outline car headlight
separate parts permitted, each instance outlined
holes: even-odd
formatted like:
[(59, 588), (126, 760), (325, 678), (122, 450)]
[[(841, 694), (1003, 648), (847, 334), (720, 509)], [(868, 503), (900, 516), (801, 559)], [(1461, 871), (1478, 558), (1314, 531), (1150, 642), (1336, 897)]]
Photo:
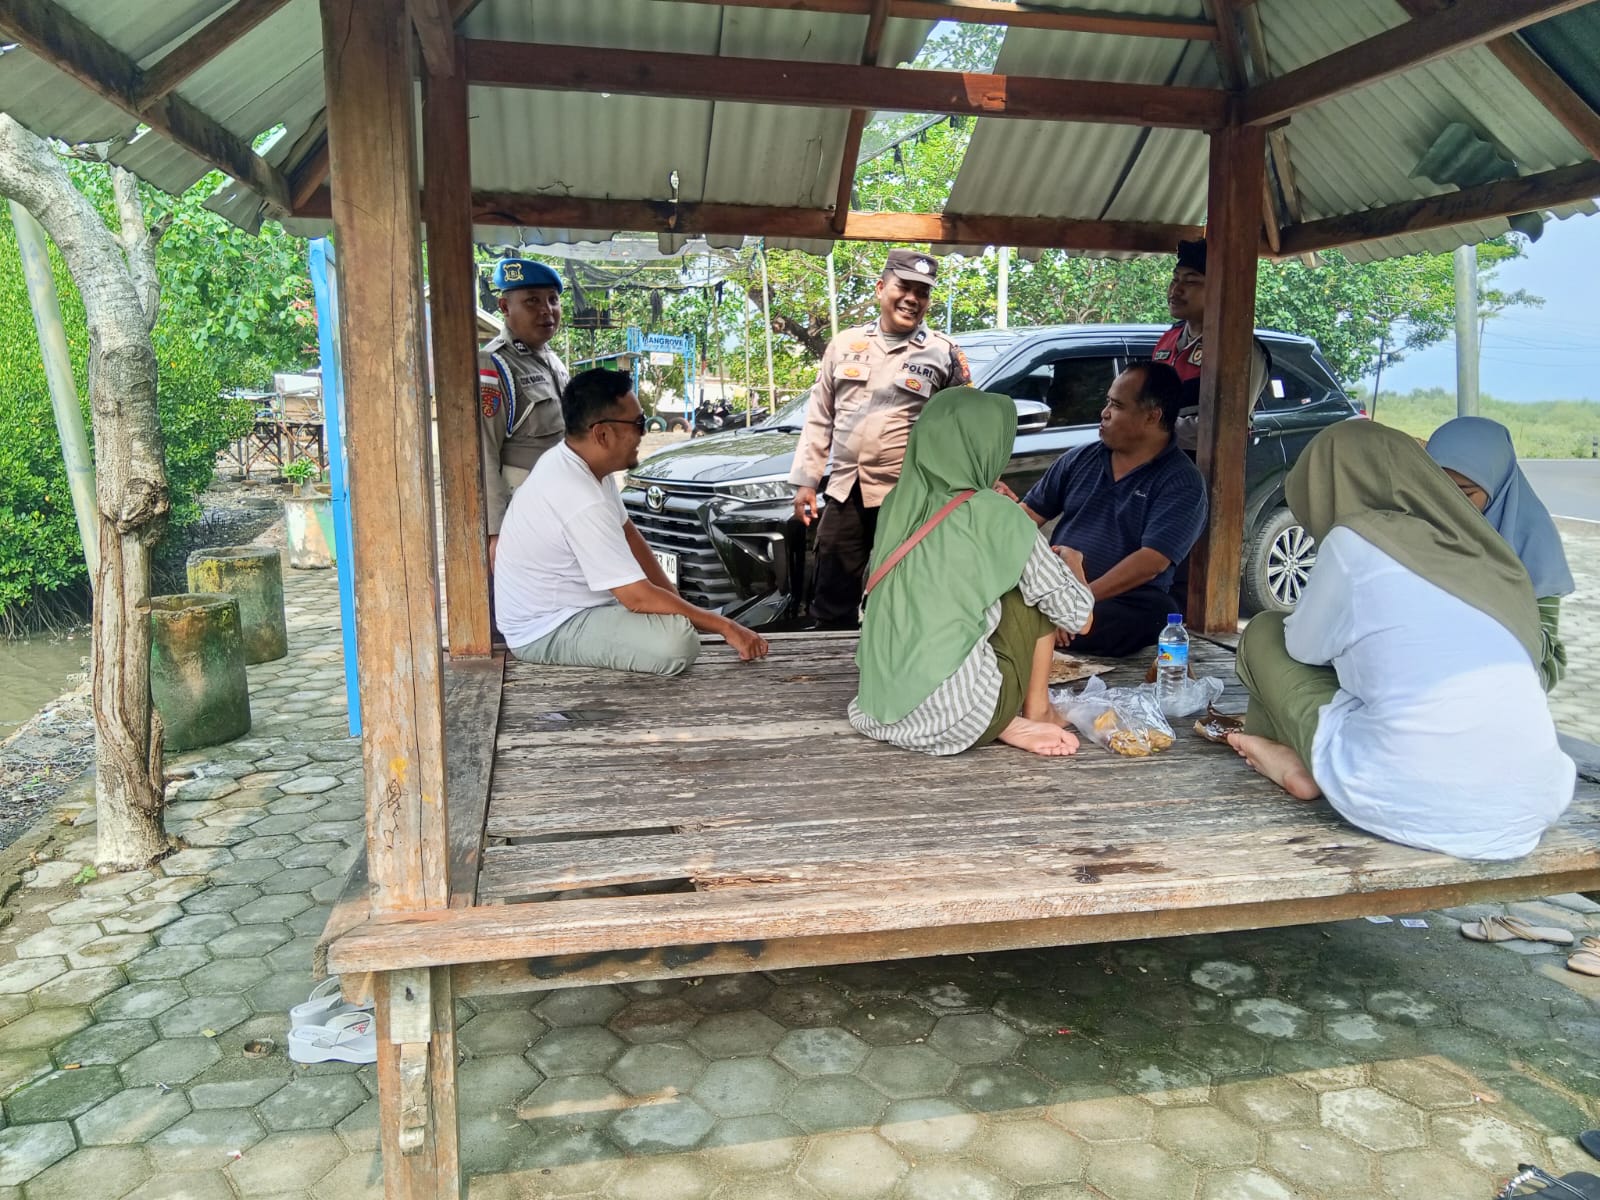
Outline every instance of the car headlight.
[(717, 491), (721, 494), (743, 501), (771, 501), (792, 499), (797, 489), (784, 478), (772, 478), (723, 484), (717, 485)]

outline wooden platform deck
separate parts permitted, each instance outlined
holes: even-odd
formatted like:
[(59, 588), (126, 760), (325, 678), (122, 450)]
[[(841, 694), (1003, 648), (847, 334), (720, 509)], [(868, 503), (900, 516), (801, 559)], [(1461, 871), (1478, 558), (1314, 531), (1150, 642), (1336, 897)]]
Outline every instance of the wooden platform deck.
[[(718, 642), (678, 681), (507, 663), (475, 895), (456, 885), (452, 912), (376, 916), (344, 935), (330, 953), (333, 969), (351, 971), (455, 963), (459, 990), (473, 992), (1262, 927), (1600, 888), (1600, 787), (1586, 779), (1569, 814), (1533, 855), (1514, 863), (1474, 864), (1381, 841), (1344, 824), (1324, 803), (1297, 803), (1254, 774), (1233, 754), (1181, 727), (1172, 749), (1147, 759), (1120, 758), (1086, 741), (1076, 758), (1047, 760), (997, 745), (944, 760), (897, 750), (855, 735), (843, 717), (856, 682), (853, 637), (779, 637), (768, 661), (743, 665)], [(1244, 709), (1227, 648), (1198, 642), (1195, 669), (1228, 681), (1221, 708)], [(452, 754), (481, 737), (453, 721)], [(1107, 682), (1133, 683), (1144, 663), (1120, 666)], [(458, 845), (451, 861), (471, 861)]]

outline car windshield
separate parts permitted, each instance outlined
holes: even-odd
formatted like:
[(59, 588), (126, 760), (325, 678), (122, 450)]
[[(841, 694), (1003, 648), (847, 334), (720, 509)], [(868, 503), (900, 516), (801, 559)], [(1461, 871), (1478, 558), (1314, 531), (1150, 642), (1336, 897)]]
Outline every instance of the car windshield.
[(810, 394), (806, 393), (797, 398), (771, 418), (761, 424), (760, 428), (780, 430), (800, 431), (803, 427), (805, 418), (805, 407)]

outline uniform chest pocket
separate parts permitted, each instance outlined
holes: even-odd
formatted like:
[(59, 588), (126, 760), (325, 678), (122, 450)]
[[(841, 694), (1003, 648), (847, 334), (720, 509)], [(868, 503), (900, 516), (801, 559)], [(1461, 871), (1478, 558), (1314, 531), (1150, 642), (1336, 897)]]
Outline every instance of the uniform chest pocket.
[(934, 389), (932, 382), (922, 376), (912, 372), (901, 372), (895, 376), (895, 386), (901, 392), (913, 397), (925, 399), (931, 395)]

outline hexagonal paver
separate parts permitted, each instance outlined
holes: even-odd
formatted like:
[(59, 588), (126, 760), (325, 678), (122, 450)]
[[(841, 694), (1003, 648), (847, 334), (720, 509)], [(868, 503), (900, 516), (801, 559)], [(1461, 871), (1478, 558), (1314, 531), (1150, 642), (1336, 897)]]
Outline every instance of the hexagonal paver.
[(658, 1043), (629, 1048), (606, 1071), (607, 1075), (634, 1096), (644, 1096), (661, 1093), (687, 1093), (696, 1085), (708, 1066), (708, 1060), (692, 1047), (677, 1043)]
[(537, 1172), (541, 1188), (554, 1196), (589, 1194), (603, 1196), (610, 1180), (619, 1170), (622, 1161), (620, 1149), (597, 1130), (552, 1127), (541, 1132), (514, 1152), (509, 1165), (514, 1172)]
[(783, 1103), (780, 1113), (809, 1134), (874, 1125), (888, 1104), (883, 1096), (860, 1080), (850, 1076), (826, 1076), (801, 1080)]
[(189, 1113), (189, 1103), (181, 1091), (149, 1087), (123, 1090), (77, 1118), (74, 1122), (80, 1141), (86, 1145), (134, 1145), (146, 1140)]
[(804, 1144), (803, 1133), (786, 1119), (772, 1113), (719, 1120), (701, 1146), (700, 1155), (724, 1174), (773, 1176), (786, 1170), (798, 1156)]
[(368, 1093), (358, 1077), (352, 1074), (305, 1076), (293, 1080), (257, 1106), (256, 1111), (269, 1131), (330, 1128), (367, 1101)]
[(1105, 1081), (1110, 1057), (1097, 1046), (1083, 1038), (1072, 1035), (1038, 1035), (1027, 1038), (1018, 1056), (1024, 1065), (1048, 1079), (1060, 1083), (1093, 1083)]
[[(264, 961), (248, 958), (230, 958), (208, 964), (187, 975), (184, 981), (187, 988), (193, 995), (222, 995), (247, 991), (272, 974), (271, 969)], [(304, 981), (296, 981), (298, 994), (306, 991)]]
[(880, 1046), (871, 1051), (859, 1071), (859, 1076), (894, 1100), (937, 1095), (947, 1090), (958, 1071), (958, 1065), (928, 1045)]
[(71, 1128), (64, 1120), (47, 1123), (16, 1125), (0, 1130), (0, 1186), (16, 1186), (25, 1183), (73, 1151), (77, 1147)]
[(994, 1122), (985, 1131), (973, 1149), (997, 1174), (1019, 1184), (1057, 1184), (1080, 1179), (1086, 1162), (1086, 1145), (1064, 1132), (1057, 1126), (1041, 1119)]
[(1269, 996), (1248, 998), (1234, 1003), (1230, 1011), (1231, 1020), (1246, 1031), (1261, 1037), (1285, 1039), (1298, 1039), (1307, 1036), (1315, 1022), (1314, 1016), (1306, 1010), (1278, 998)]
[(1249, 996), (1259, 988), (1261, 980), (1260, 972), (1250, 964), (1224, 960), (1212, 960), (1200, 964), (1191, 970), (1189, 977), (1194, 984), (1208, 991), (1225, 996)]
[(232, 910), (232, 917), (242, 925), (287, 921), (313, 905), (310, 897), (302, 894), (288, 894), (264, 896), (241, 905)]
[(950, 1095), (963, 1101), (976, 1110), (997, 1113), (1024, 1110), (1049, 1103), (1055, 1089), (1037, 1075), (1019, 1066), (1002, 1064), (965, 1067), (961, 1070), (950, 1090)]
[(1301, 1128), (1269, 1131), (1265, 1136), (1264, 1154), (1260, 1164), (1301, 1192), (1312, 1192), (1351, 1190), (1368, 1186), (1375, 1175), (1376, 1156), (1326, 1130)]
[(548, 993), (537, 1005), (537, 1013), (549, 1026), (603, 1025), (627, 1003), (626, 997), (616, 987), (604, 985), (595, 987), (560, 989)]
[(171, 980), (162, 980), (127, 985), (103, 998), (93, 1006), (94, 1015), (101, 1021), (153, 1018), (187, 997), (187, 992), (183, 985)]
[(854, 1007), (838, 990), (823, 982), (811, 982), (784, 985), (773, 990), (761, 1007), (766, 1014), (783, 1025), (793, 1028), (837, 1025)]
[(1538, 1161), (1541, 1156), (1538, 1143), (1531, 1133), (1488, 1112), (1439, 1113), (1431, 1118), (1433, 1141), (1438, 1148), (1448, 1150), (1479, 1169), (1497, 1173), (1514, 1172), (1518, 1163)]
[(120, 1069), (123, 1080), (129, 1086), (185, 1083), (221, 1059), (221, 1051), (214, 1039), (201, 1036), (165, 1039), (135, 1054), (122, 1064)]
[(603, 1072), (623, 1054), (626, 1045), (608, 1030), (597, 1026), (580, 1026), (553, 1030), (542, 1035), (526, 1052), (526, 1057), (547, 1076)]
[(925, 1155), (954, 1153), (971, 1143), (985, 1128), (983, 1120), (962, 1106), (942, 1097), (899, 1101), (890, 1106), (880, 1121), (877, 1132), (913, 1160)]
[(1415, 1106), (1426, 1110), (1462, 1107), (1473, 1103), (1477, 1090), (1473, 1080), (1445, 1064), (1425, 1059), (1409, 1058), (1400, 1060), (1376, 1062), (1372, 1067), (1373, 1082), (1391, 1094)]
[(1068, 1131), (1091, 1142), (1115, 1142), (1147, 1139), (1151, 1134), (1154, 1124), (1154, 1109), (1142, 1100), (1127, 1096), (1116, 1095), (1107, 1097), (1070, 1101), (1056, 1104), (1048, 1110), (1048, 1117)]
[(24, 1086), (5, 1099), (5, 1111), (12, 1123), (47, 1122), (73, 1118), (89, 1110), (123, 1089), (115, 1067), (92, 1066), (77, 1070), (60, 1070), (52, 1072)]
[(860, 1067), (867, 1057), (870, 1049), (867, 1044), (846, 1030), (834, 1027), (796, 1029), (788, 1032), (772, 1050), (772, 1056), (797, 1074), (805, 1076), (851, 1072)]
[(709, 1058), (731, 1058), (769, 1052), (785, 1035), (784, 1027), (762, 1013), (753, 1011), (706, 1015), (688, 1034), (687, 1040)]
[(151, 1045), (157, 1040), (153, 1025), (147, 1021), (115, 1021), (96, 1024), (85, 1029), (57, 1045), (52, 1053), (60, 1065), (98, 1065), (118, 1063)]
[(196, 1035), (211, 1036), (231, 1028), (250, 1016), (249, 1006), (239, 995), (193, 996), (167, 1009), (156, 1018), (157, 1029), (163, 1037), (170, 1038)]
[(1253, 1163), (1257, 1156), (1257, 1136), (1252, 1128), (1234, 1117), (1211, 1106), (1164, 1109), (1157, 1113), (1155, 1135), (1158, 1143), (1172, 1150), (1188, 1161), (1202, 1167), (1244, 1166)]
[(694, 1200), (709, 1196), (719, 1181), (706, 1165), (692, 1159), (637, 1159), (624, 1162), (609, 1184), (607, 1195), (618, 1200)]
[(940, 1018), (928, 1040), (928, 1045), (957, 1063), (972, 1064), (1000, 1061), (1010, 1058), (1022, 1043), (1024, 1034), (989, 1013), (948, 1015)]
[(26, 1014), (0, 1029), (0, 1052), (48, 1048), (90, 1025), (91, 1018), (87, 1010), (80, 1008), (45, 1008)]
[(258, 924), (239, 927), (220, 934), (207, 943), (209, 949), (216, 958), (261, 958), (291, 940), (293, 934), (282, 924)]
[(795, 1077), (765, 1056), (740, 1059), (725, 1059), (712, 1062), (693, 1089), (692, 1096), (704, 1107), (719, 1118), (741, 1117), (774, 1112), (795, 1083)]
[(229, 1164), (227, 1173), (241, 1194), (248, 1197), (272, 1195), (276, 1193), (302, 1191), (312, 1186), (326, 1175), (346, 1155), (343, 1145), (332, 1131), (298, 1131), (274, 1134), (257, 1144), (252, 1152)]
[(1228, 1025), (1209, 1025), (1179, 1029), (1170, 1038), (1170, 1045), (1175, 1054), (1214, 1075), (1236, 1075), (1258, 1071), (1266, 1057), (1266, 1044), (1259, 1037)]
[(18, 959), (63, 956), (97, 939), (102, 931), (93, 924), (51, 926), (16, 943), (15, 952)]
[(13, 994), (25, 994), (67, 971), (69, 966), (63, 957), (20, 959), (0, 966), (0, 995)]
[(154, 1136), (149, 1142), (150, 1153), (165, 1171), (222, 1170), (236, 1153), (241, 1154), (268, 1135), (248, 1109), (214, 1109), (207, 1112), (193, 1112)]
[(209, 945), (216, 937), (235, 928), (237, 924), (229, 913), (203, 913), (188, 915), (156, 932), (156, 938), (161, 946)]
[(1323, 1093), (1319, 1100), (1321, 1123), (1359, 1145), (1378, 1151), (1389, 1151), (1422, 1146), (1425, 1141), (1423, 1115), (1418, 1109), (1384, 1092), (1369, 1087)]
[(287, 795), (306, 795), (326, 792), (338, 786), (339, 780), (334, 776), (323, 774), (306, 774), (283, 782), (278, 785), (280, 790)]
[(185, 916), (185, 909), (178, 902), (153, 900), (131, 906), (116, 916), (104, 918), (100, 924), (105, 931), (113, 934), (150, 932), (174, 923)]
[[(589, 1127), (601, 1125), (613, 1114), (627, 1106), (628, 1098), (611, 1079), (599, 1075), (560, 1076), (540, 1082), (515, 1103), (516, 1116), (525, 1121), (576, 1123)], [(495, 1064), (522, 1063), (505, 1057), (470, 1061), (458, 1071), (458, 1075), (471, 1067), (480, 1072), (495, 1070)], [(478, 1111), (486, 1111), (491, 1097), (481, 1091), (473, 1102)], [(531, 1068), (521, 1064), (530, 1075), (538, 1076)], [(467, 1098), (466, 1088), (460, 1087), (463, 1100)]]
[(902, 1182), (898, 1194), (909, 1200), (950, 1200), (956, 1196), (964, 1200), (1009, 1200), (1018, 1192), (1015, 1184), (998, 1176), (984, 1166), (963, 1160), (924, 1162), (912, 1166)]
[(715, 1118), (690, 1097), (678, 1096), (660, 1103), (646, 1104), (627, 1109), (616, 1116), (609, 1127), (610, 1137), (625, 1150), (634, 1154), (656, 1153), (688, 1150), (699, 1144), (713, 1126)]
[(1438, 1150), (1418, 1149), (1383, 1155), (1379, 1160), (1382, 1179), (1391, 1194), (1399, 1196), (1463, 1196), (1484, 1196), (1492, 1194), (1493, 1183), (1489, 1177), (1451, 1155)]
[(127, 980), (122, 968), (118, 965), (70, 970), (31, 992), (33, 1001), (38, 1008), (47, 1008), (91, 1004), (124, 986)]
[(1281, 1180), (1260, 1168), (1249, 1168), (1241, 1170), (1222, 1172), (1209, 1177), (1202, 1183), (1199, 1200), (1299, 1200), (1299, 1196)]
[(124, 934), (103, 936), (69, 953), (68, 962), (72, 968), (85, 968), (126, 964), (138, 957), (153, 945), (152, 935), (141, 933)]
[(685, 1000), (700, 1011), (708, 1013), (737, 1011), (758, 1008), (771, 993), (773, 986), (766, 978), (757, 974), (731, 974), (707, 978), (684, 993)]
[(889, 999), (881, 1001), (872, 1001), (852, 1010), (841, 1023), (844, 1027), (872, 1045), (891, 1045), (913, 1043), (925, 1038), (935, 1025), (936, 1018), (924, 1008), (905, 999)]
[(177, 979), (212, 960), (209, 953), (203, 944), (160, 947), (147, 952), (125, 966), (124, 970), (130, 982), (137, 984), (145, 982)]
[(1199, 1176), (1191, 1165), (1159, 1146), (1145, 1144), (1133, 1145), (1101, 1145), (1091, 1147), (1085, 1173), (1088, 1181), (1111, 1200), (1139, 1200), (1157, 1196), (1175, 1199), (1193, 1196)]
[(825, 1196), (840, 1200), (865, 1200), (890, 1194), (908, 1170), (907, 1164), (888, 1142), (871, 1132), (852, 1132), (826, 1135), (813, 1138), (802, 1156), (797, 1172), (800, 1178)]
[(81, 1197), (119, 1198), (151, 1177), (154, 1169), (138, 1147), (124, 1146), (83, 1147), (35, 1177), (29, 1184), (29, 1194), (42, 1197), (59, 1197), (74, 1200)]

